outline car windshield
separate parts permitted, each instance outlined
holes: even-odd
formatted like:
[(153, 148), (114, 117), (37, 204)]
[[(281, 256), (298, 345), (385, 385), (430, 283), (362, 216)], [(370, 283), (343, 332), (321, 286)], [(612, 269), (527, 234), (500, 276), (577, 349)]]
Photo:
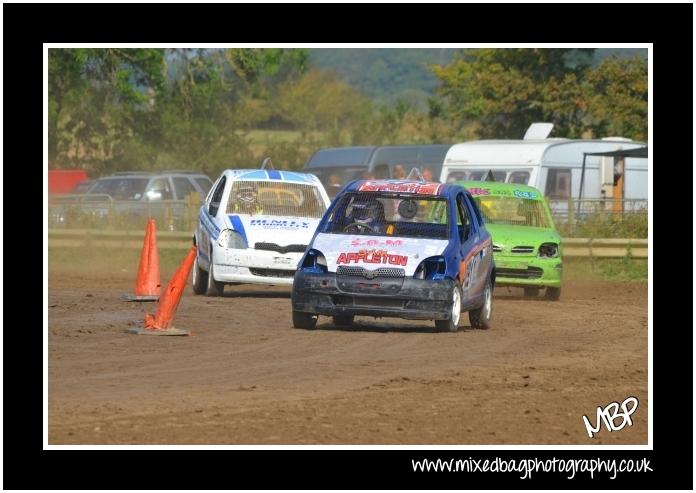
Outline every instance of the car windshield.
[(551, 227), (543, 201), (516, 197), (505, 197), (486, 195), (488, 196), (475, 196), (474, 199), (483, 215), (485, 223), (540, 227), (545, 228)]
[(440, 197), (425, 197), (421, 195), (372, 192), (343, 194), (335, 205), (323, 232), (339, 234), (355, 234), (443, 239), (448, 239), (448, 214), (447, 199)]
[(76, 184), (71, 193), (75, 194), (79, 194), (86, 193), (93, 184), (95, 182), (91, 181), (84, 181), (77, 184)]
[(227, 207), (227, 214), (266, 215), (307, 218), (321, 218), (325, 210), (325, 205), (318, 188), (312, 185), (299, 183), (274, 181), (270, 182), (242, 180), (232, 182)]
[(91, 194), (108, 194), (115, 200), (140, 200), (143, 196), (149, 178), (110, 178), (106, 179), (97, 180), (94, 186), (90, 191)]

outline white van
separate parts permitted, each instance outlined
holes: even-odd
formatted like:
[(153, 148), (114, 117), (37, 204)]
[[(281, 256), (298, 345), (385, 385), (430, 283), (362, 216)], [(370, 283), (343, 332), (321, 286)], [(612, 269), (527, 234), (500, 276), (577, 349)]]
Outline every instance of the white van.
[[(439, 181), (444, 183), (462, 180), (484, 180), (490, 170), (496, 181), (529, 185), (539, 189), (550, 199), (566, 199), (570, 198), (597, 199), (619, 198), (648, 200), (648, 162), (646, 144), (619, 137), (611, 137), (598, 140), (575, 140), (559, 138), (551, 138), (516, 140), (481, 140), (462, 143), (452, 146), (446, 155)], [(590, 154), (629, 150), (640, 149), (639, 154), (647, 157), (596, 156)], [(615, 159), (623, 161), (623, 174), (616, 166)], [(580, 196), (581, 180), (584, 188)], [(585, 170), (583, 179), (583, 160)]]

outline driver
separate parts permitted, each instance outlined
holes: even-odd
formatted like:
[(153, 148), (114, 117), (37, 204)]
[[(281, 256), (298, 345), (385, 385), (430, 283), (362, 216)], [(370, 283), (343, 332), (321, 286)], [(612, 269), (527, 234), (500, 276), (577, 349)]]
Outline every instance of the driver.
[(384, 207), (382, 203), (374, 199), (363, 200), (358, 199), (352, 206), (352, 210), (350, 215), (351, 229), (355, 229), (359, 232), (366, 232), (385, 233), (385, 218)]
[(250, 186), (241, 186), (238, 190), (235, 196), (234, 211), (235, 213), (244, 214), (262, 214), (262, 209), (257, 200), (257, 193), (254, 187)]

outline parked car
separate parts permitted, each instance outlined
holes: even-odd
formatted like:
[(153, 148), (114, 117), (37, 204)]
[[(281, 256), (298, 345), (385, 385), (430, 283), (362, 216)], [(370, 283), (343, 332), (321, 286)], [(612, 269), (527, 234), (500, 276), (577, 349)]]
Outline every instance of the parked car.
[(490, 327), (492, 311), (492, 292), (496, 277), (491, 247), (491, 239), (472, 197), (461, 186), (422, 181), (400, 180), (358, 180), (351, 183), (336, 197), (318, 225), (316, 234), (302, 258), (295, 274), (292, 295), (293, 324), (297, 328), (314, 329), (319, 315), (332, 316), (334, 324), (341, 326), (352, 325), (355, 315), (425, 320), (435, 320), (436, 329), (443, 331), (457, 331), (460, 323), (460, 314), (467, 310), (472, 327), (485, 329)]
[(156, 173), (144, 172), (121, 172), (91, 181), (86, 189), (76, 190), (71, 194), (52, 199), (49, 205), (49, 224), (53, 227), (64, 227), (94, 223), (102, 223), (106, 220), (122, 222), (127, 226), (132, 226), (137, 222), (152, 217), (160, 220), (166, 229), (173, 229), (176, 224), (184, 222), (187, 216), (187, 209), (189, 205), (185, 200), (193, 193), (197, 193), (201, 200), (208, 192), (213, 184), (210, 178), (199, 172), (174, 170)]
[(205, 294), (209, 296), (221, 296), (226, 283), (248, 283), (278, 285), (291, 284), (298, 263), (313, 235), (316, 227), (330, 201), (322, 184), (314, 175), (287, 171), (242, 169), (224, 171), (215, 183), (200, 210), (199, 222), (193, 237), (194, 244), (198, 247), (192, 277), (194, 294)]
[(88, 180), (90, 179), (81, 181), (74, 186), (70, 192), (72, 194), (80, 194), (87, 193), (94, 183), (94, 180)]
[(561, 236), (555, 228), (549, 208), (540, 190), (527, 185), (482, 181), (461, 181), (456, 183), (466, 188), (472, 195), (482, 214), (488, 230), (492, 236), (494, 257), (496, 264), (496, 285), (501, 286), (512, 286), (523, 287), (527, 296), (538, 296), (540, 288), (545, 288), (545, 297), (554, 300), (559, 300), (561, 291), (562, 257), (562, 247)]

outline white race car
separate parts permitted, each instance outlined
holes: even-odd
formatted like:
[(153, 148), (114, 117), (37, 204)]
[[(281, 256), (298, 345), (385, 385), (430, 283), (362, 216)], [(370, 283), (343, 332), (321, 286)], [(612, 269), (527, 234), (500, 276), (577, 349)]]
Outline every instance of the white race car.
[(291, 286), (297, 266), (313, 236), (320, 219), (330, 203), (327, 193), (318, 178), (311, 174), (269, 169), (251, 170), (225, 170), (214, 184), (199, 212), (199, 222), (193, 237), (197, 250), (192, 279), (194, 293), (221, 297), (225, 283), (249, 283)]

